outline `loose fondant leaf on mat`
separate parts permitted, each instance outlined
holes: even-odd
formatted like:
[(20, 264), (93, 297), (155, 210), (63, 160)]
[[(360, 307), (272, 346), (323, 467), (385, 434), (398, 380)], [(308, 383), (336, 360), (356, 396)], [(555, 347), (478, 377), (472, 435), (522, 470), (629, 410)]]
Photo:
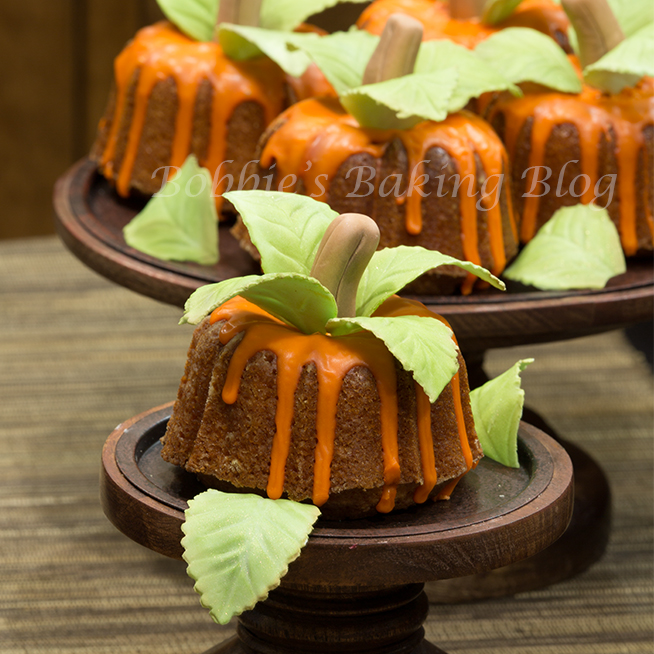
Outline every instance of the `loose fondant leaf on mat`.
[(260, 254), (262, 268), (265, 273), (295, 272), (301, 274), (309, 275), (322, 237), (328, 226), (339, 214), (324, 203), (298, 194), (273, 191), (232, 191), (224, 194), (224, 198), (234, 205), (248, 230), (252, 242)]
[(239, 295), (260, 307), (275, 317), (307, 334), (318, 332), (324, 333), (326, 323), (337, 314), (337, 306), (333, 295), (319, 282), (313, 278), (295, 273), (278, 273), (251, 276), (229, 279), (219, 283), (202, 286), (190, 296), (186, 303), (182, 323), (196, 324), (215, 309), (234, 297)]
[(604, 288), (609, 279), (626, 271), (626, 263), (618, 232), (607, 211), (592, 205), (578, 205), (559, 209), (520, 253), (517, 258), (502, 274), (506, 278), (544, 290), (599, 289)]
[(511, 369), (470, 392), (470, 400), (477, 433), (484, 455), (508, 467), (519, 468), (517, 445), (518, 430), (524, 403), (524, 391), (521, 387), (520, 374), (534, 359), (519, 360)]
[(124, 227), (123, 232), (126, 243), (135, 249), (163, 260), (190, 261), (205, 265), (213, 265), (219, 260), (218, 241), (218, 219), (212, 187), (212, 177), (208, 170), (199, 166), (195, 157), (189, 156), (174, 179), (169, 180), (161, 191), (150, 199), (142, 211), (138, 214)]
[(201, 602), (216, 622), (223, 624), (267, 597), (269, 591), (277, 587), (288, 570), (288, 565), (299, 556), (320, 513), (317, 507), (288, 500), (272, 500), (249, 494), (225, 493), (212, 489), (199, 494), (190, 501), (182, 528), (184, 535), (181, 542), (189, 576), (195, 580), (195, 590), (201, 595)]

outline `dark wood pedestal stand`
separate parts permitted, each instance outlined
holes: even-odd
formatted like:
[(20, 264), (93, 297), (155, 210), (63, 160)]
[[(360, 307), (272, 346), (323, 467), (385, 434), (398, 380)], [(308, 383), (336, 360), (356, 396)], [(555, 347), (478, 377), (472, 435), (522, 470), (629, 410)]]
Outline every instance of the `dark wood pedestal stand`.
[[(450, 501), (432, 502), (407, 511), (362, 520), (334, 522), (319, 520), (299, 558), (291, 564), (280, 586), (271, 592), (268, 599), (240, 616), (236, 636), (204, 654), (287, 654), (296, 653), (444, 654), (443, 650), (425, 640), (423, 625), (429, 609), (424, 583), (481, 573), (533, 556), (556, 541), (565, 531), (573, 510), (573, 467), (564, 449), (539, 429), (522, 422), (519, 441), (520, 469), (508, 469), (486, 459), (460, 483)], [(194, 476), (160, 459), (160, 440), (170, 415), (172, 402), (124, 422), (110, 435), (103, 449), (101, 490), (104, 512), (118, 529), (137, 542), (168, 557), (181, 558), (181, 528), (188, 499), (204, 489)]]
[[(574, 338), (607, 331), (650, 320), (654, 312), (654, 273), (651, 259), (630, 261), (627, 273), (611, 280), (605, 289), (598, 291), (557, 292), (527, 292), (515, 289), (503, 294), (492, 289), (464, 297), (415, 297), (447, 318), (455, 332), (465, 358), (472, 386), (477, 386), (486, 379), (483, 367), (484, 353), (491, 349)], [(220, 227), (220, 262), (214, 266), (161, 261), (129, 248), (123, 239), (122, 230), (144, 203), (120, 200), (97, 173), (92, 162), (83, 159), (58, 180), (54, 194), (55, 221), (60, 238), (80, 260), (100, 274), (129, 289), (162, 302), (181, 307), (192, 292), (204, 284), (258, 272), (257, 265), (237, 244), (225, 224)], [(610, 530), (610, 490), (606, 476), (591, 456), (574, 445), (559, 439), (541, 417), (526, 410), (525, 419), (561, 442), (573, 461), (575, 473), (575, 505), (571, 524), (564, 537), (535, 557), (492, 571), (459, 572), (448, 580), (433, 584), (426, 575), (428, 598), (433, 602), (454, 602), (503, 596), (543, 587), (568, 578), (591, 566), (604, 553)]]

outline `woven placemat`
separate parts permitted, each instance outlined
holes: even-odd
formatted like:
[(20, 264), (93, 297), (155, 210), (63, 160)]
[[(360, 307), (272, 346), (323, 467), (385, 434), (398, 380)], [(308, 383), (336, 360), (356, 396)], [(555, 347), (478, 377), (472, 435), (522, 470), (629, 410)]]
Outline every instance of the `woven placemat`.
[[(87, 270), (54, 237), (0, 242), (0, 654), (198, 654), (233, 633), (233, 625), (217, 627), (201, 607), (183, 564), (146, 550), (121, 534), (106, 520), (97, 497), (101, 447), (112, 429), (123, 420), (174, 398), (193, 328), (177, 325), (180, 310), (131, 293)], [(654, 391), (651, 370), (644, 355), (630, 344), (621, 331), (572, 341), (494, 351), (487, 356), (486, 370), (494, 376), (521, 358), (534, 357), (537, 361), (523, 373), (528, 402), (560, 433), (592, 454), (608, 474), (614, 498), (613, 535), (604, 558), (585, 573), (549, 588), (505, 599), (448, 606), (433, 606), (427, 623), (428, 637), (451, 654), (652, 654), (654, 631), (652, 564)]]

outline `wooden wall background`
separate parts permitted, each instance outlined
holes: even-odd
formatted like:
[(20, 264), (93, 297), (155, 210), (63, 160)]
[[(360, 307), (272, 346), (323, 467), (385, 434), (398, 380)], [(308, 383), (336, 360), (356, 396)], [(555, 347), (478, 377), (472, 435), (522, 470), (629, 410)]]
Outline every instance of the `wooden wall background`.
[(93, 140), (97, 123), (104, 109), (112, 78), (112, 63), (114, 58), (139, 27), (159, 19), (161, 15), (154, 0), (0, 0), (0, 95), (0, 239), (53, 233), (52, 204), (52, 188), (55, 181), (68, 167), (88, 151)]

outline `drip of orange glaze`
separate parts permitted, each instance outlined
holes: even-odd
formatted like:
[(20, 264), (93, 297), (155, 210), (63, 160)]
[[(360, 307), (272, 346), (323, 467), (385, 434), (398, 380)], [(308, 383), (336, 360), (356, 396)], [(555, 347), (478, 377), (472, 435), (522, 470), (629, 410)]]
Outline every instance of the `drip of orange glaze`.
[[(156, 84), (172, 78), (176, 85), (178, 104), (171, 157), (167, 165), (180, 167), (190, 153), (197, 92), (202, 80), (209, 80), (214, 88), (209, 145), (205, 159), (199, 163), (208, 168), (213, 176), (225, 158), (228, 121), (236, 107), (246, 101), (255, 101), (263, 107), (266, 124), (283, 110), (285, 96), (284, 75), (277, 65), (264, 56), (249, 61), (237, 62), (225, 57), (218, 43), (198, 42), (184, 35), (168, 22), (164, 21), (141, 30), (115, 60), (115, 78), (117, 90), (116, 108), (101, 162), (104, 173), (109, 179), (117, 173), (116, 189), (120, 195), (127, 196), (145, 122), (150, 96)], [(117, 141), (131, 83), (136, 74), (138, 79), (134, 100), (133, 118), (129, 130), (125, 152), (118, 171), (114, 171)]]
[[(232, 405), (237, 399), (241, 377), (248, 362), (258, 351), (271, 351), (277, 358), (277, 391), (276, 432), (273, 439), (267, 495), (275, 500), (283, 494), (286, 462), (290, 448), (295, 393), (303, 368), (310, 363), (315, 364), (318, 380), (317, 434), (312, 502), (319, 507), (328, 500), (331, 482), (330, 476), (336, 426), (337, 404), (344, 378), (356, 366), (366, 366), (374, 376), (381, 404), (381, 434), (383, 458), (383, 490), (376, 510), (383, 513), (393, 509), (401, 472), (399, 459), (396, 378), (394, 359), (384, 344), (367, 331), (341, 337), (333, 337), (320, 334), (305, 335), (275, 319), (264, 311), (238, 296), (218, 308), (211, 315), (211, 322), (225, 321), (221, 327), (220, 340), (225, 344), (240, 332), (245, 334), (232, 355), (222, 393), (223, 401)], [(423, 390), (416, 386), (420, 449), (424, 483), (416, 490), (415, 501), (424, 503), (437, 481), (431, 432), (431, 406)], [(420, 315), (438, 317), (421, 304), (394, 297), (383, 305), (375, 315)], [(470, 449), (466, 434), (464, 454), (467, 467), (471, 467)], [(456, 418), (460, 434), (465, 428), (462, 411)]]
[[(481, 266), (477, 229), (478, 199), (476, 187), (477, 172), (475, 154), (480, 158), (486, 178), (502, 180), (503, 171), (508, 169), (508, 159), (504, 147), (486, 121), (467, 111), (452, 114), (440, 122), (424, 121), (410, 129), (379, 130), (360, 127), (354, 117), (347, 113), (336, 99), (309, 99), (295, 105), (284, 112), (264, 146), (260, 163), (265, 169), (275, 164), (279, 181), (286, 179), (303, 180), (306, 194), (319, 200), (327, 201), (330, 183), (343, 163), (354, 154), (366, 154), (380, 160), (391, 141), (398, 138), (403, 144), (408, 156), (408, 191), (399, 201), (405, 203), (406, 231), (413, 236), (422, 232), (422, 198), (425, 177), (423, 168), (427, 152), (434, 147), (442, 148), (454, 160), (461, 183), (457, 191), (461, 217), (461, 240), (465, 259)], [(491, 273), (500, 274), (506, 263), (500, 201), (493, 194), (501, 192), (499, 182), (493, 192), (486, 194), (482, 201), (487, 210), (492, 259)], [(462, 292), (469, 293), (475, 280), (469, 275)], [(297, 183), (292, 187), (284, 186), (284, 190), (295, 190)], [(359, 174), (354, 166), (348, 173)], [(365, 192), (368, 187), (364, 186), (357, 193)], [(517, 233), (511, 214), (512, 229)]]
[[(637, 164), (640, 152), (645, 147), (644, 128), (654, 123), (654, 78), (644, 78), (637, 87), (624, 89), (620, 94), (610, 95), (586, 85), (578, 96), (554, 93), (526, 95), (522, 98), (499, 101), (490, 111), (489, 122), (500, 112), (505, 118), (505, 142), (510, 158), (514, 157), (518, 140), (527, 118), (533, 118), (528, 166), (530, 170), (524, 187), (528, 193), (525, 197), (521, 226), (521, 241), (528, 242), (538, 230), (538, 214), (543, 186), (533, 185), (545, 164), (546, 146), (555, 125), (572, 124), (579, 135), (581, 155), (580, 168), (589, 181), (580, 200), (586, 205), (595, 199), (595, 189), (599, 180), (599, 147), (603, 135), (608, 140), (615, 137), (615, 154), (617, 162), (617, 194), (619, 198), (619, 231), (624, 251), (628, 255), (634, 255), (638, 248), (636, 225), (637, 209)], [(654, 245), (654, 228), (647, 200), (648, 192), (645, 188), (644, 204)], [(647, 171), (643, 178), (651, 180), (651, 171)], [(548, 181), (554, 186), (559, 182), (553, 178)]]

